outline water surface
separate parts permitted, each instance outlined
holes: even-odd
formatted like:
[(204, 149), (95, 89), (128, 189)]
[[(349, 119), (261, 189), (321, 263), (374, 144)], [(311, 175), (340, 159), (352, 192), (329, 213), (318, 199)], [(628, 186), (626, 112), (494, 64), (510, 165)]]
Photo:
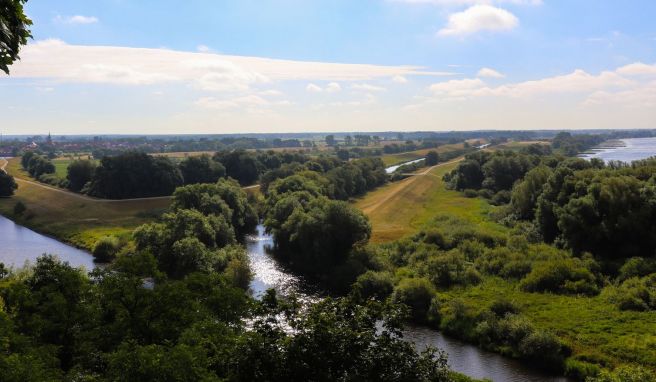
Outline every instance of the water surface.
[(391, 174), (397, 170), (399, 168), (403, 166), (412, 164), (420, 162), (425, 160), (425, 158), (422, 158), (418, 159), (401, 163), (397, 165), (391, 166), (386, 168), (385, 170), (387, 174)]
[(594, 158), (598, 158), (607, 162), (612, 160), (617, 161), (627, 162), (629, 163), (636, 160), (644, 159), (649, 157), (656, 156), (656, 138), (634, 138), (630, 139), (622, 139), (621, 141), (625, 146), (611, 147), (605, 147), (591, 150), (591, 152), (580, 156), (587, 159)]
[(46, 254), (52, 254), (67, 262), (74, 267), (85, 267), (88, 271), (94, 268), (93, 256), (86, 252), (65, 244), (46, 236), (42, 235), (22, 226), (16, 224), (5, 217), (0, 215), (0, 262), (4, 263), (6, 266), (21, 267), (27, 263), (34, 264), (39, 256)]

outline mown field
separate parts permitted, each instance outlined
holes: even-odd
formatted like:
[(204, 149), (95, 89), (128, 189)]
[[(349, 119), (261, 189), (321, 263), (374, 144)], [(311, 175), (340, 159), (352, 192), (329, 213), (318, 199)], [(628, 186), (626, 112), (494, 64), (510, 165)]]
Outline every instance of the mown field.
[(442, 176), (457, 166), (457, 161), (439, 165), (424, 175), (410, 177), (402, 181), (391, 183), (372, 192), (357, 200), (354, 204), (368, 216), (372, 225), (372, 242), (376, 243), (392, 241), (417, 232), (422, 226), (436, 215), (445, 213), (464, 217), (471, 221), (488, 227), (494, 230), (500, 230), (504, 228), (489, 221), (486, 217), (493, 207), (483, 200), (478, 198), (465, 198), (459, 192), (445, 189)]
[[(7, 171), (18, 179), (19, 188), (12, 198), (0, 199), (0, 214), (8, 217), (39, 232), (56, 237), (81, 248), (91, 249), (98, 238), (109, 234), (118, 236), (129, 235), (134, 228), (150, 220), (165, 210), (169, 204), (169, 200), (165, 198), (134, 201), (98, 201), (65, 191), (48, 188), (24, 181), (31, 180), (20, 168), (20, 158), (14, 158), (9, 161)], [(21, 202), (27, 207), (27, 211), (17, 217), (13, 212), (16, 202)]]

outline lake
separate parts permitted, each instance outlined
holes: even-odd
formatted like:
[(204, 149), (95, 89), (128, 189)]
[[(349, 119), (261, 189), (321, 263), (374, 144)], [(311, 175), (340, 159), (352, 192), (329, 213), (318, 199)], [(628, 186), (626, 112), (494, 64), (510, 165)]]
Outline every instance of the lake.
[(652, 156), (656, 156), (656, 138), (633, 138), (629, 139), (622, 139), (621, 141), (625, 146), (611, 147), (604, 147), (596, 149), (592, 149), (589, 153), (582, 154), (581, 157), (586, 159), (597, 158), (604, 160), (606, 162), (613, 160), (625, 162), (631, 162), (637, 160), (644, 159)]
[[(405, 339), (412, 342), (418, 350), (422, 350), (428, 346), (439, 348), (448, 354), (448, 362), (451, 369), (478, 379), (488, 378), (496, 382), (568, 382), (567, 378), (550, 376), (525, 366), (519, 361), (491, 352), (486, 351), (467, 343), (445, 336), (441, 333), (426, 327), (414, 326), (408, 326), (404, 332)], [(267, 289), (272, 288), (282, 295), (296, 294), (301, 301), (307, 302), (318, 301), (324, 293), (302, 277), (296, 275), (287, 269), (272, 256), (269, 249), (274, 245), (273, 238), (265, 232), (264, 227), (259, 225), (256, 233), (248, 237), (246, 244), (251, 266), (254, 276), (250, 286), (251, 291), (255, 297), (261, 296)]]
[(92, 256), (86, 252), (65, 244), (46, 236), (42, 235), (22, 226), (16, 224), (5, 217), (0, 215), (0, 262), (4, 263), (6, 266), (21, 267), (28, 262), (34, 264), (37, 258), (45, 253), (56, 255), (62, 260), (76, 267), (83, 267), (90, 271), (95, 267)]

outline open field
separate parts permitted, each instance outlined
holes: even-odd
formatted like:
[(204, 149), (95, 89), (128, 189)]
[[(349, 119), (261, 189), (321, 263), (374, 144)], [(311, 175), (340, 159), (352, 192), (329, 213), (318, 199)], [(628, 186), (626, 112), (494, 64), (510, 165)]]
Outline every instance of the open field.
[(503, 228), (488, 221), (485, 216), (493, 207), (483, 200), (478, 198), (466, 198), (459, 192), (445, 189), (442, 179), (443, 175), (457, 166), (457, 161), (437, 165), (422, 175), (413, 176), (398, 182), (391, 183), (372, 192), (357, 200), (354, 204), (369, 217), (372, 225), (372, 243), (392, 241), (416, 232), (427, 222), (436, 215), (445, 213), (461, 216), (478, 224), (489, 226), (496, 230)]
[[(17, 179), (19, 188), (12, 198), (0, 199), (0, 213), (22, 224), (39, 232), (56, 237), (81, 248), (90, 249), (98, 238), (110, 234), (119, 236), (128, 234), (136, 227), (151, 220), (167, 208), (170, 202), (168, 198), (156, 198), (140, 200), (118, 201), (101, 201), (65, 191), (48, 187), (29, 181), (27, 175), (19, 170), (20, 161), (17, 157), (9, 161), (7, 171)], [(14, 216), (13, 211), (15, 204), (20, 201), (28, 208), (21, 216)]]

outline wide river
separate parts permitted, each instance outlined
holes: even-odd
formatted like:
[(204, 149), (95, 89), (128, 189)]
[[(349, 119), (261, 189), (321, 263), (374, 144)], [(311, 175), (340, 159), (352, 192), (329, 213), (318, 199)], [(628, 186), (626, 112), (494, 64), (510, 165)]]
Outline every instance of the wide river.
[(598, 158), (607, 162), (613, 160), (627, 162), (631, 162), (637, 160), (644, 159), (649, 157), (656, 156), (656, 138), (633, 138), (631, 139), (623, 139), (621, 140), (624, 146), (612, 147), (603, 147), (598, 149), (594, 149), (589, 152), (580, 156), (584, 158)]

